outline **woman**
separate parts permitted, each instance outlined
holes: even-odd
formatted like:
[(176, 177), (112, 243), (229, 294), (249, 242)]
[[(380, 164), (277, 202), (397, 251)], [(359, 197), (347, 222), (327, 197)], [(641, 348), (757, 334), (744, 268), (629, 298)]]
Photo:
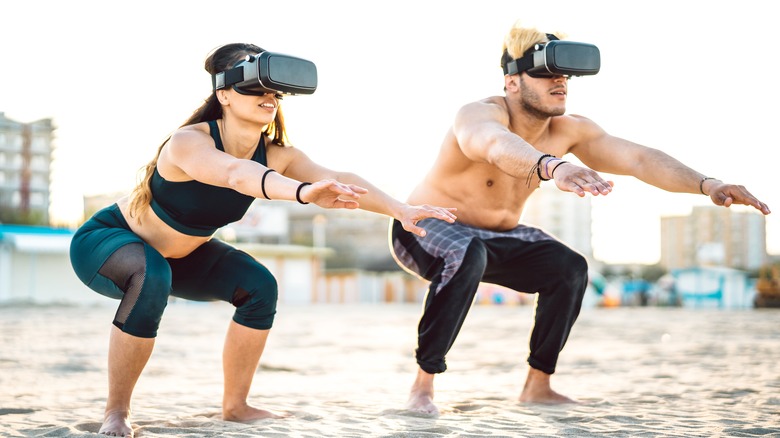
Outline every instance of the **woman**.
[[(109, 348), (109, 392), (101, 434), (113, 436), (134, 436), (129, 419), (132, 391), (151, 354), (160, 319), (170, 295), (193, 300), (226, 300), (237, 308), (228, 329), (223, 356), (224, 379), (223, 418), (230, 421), (247, 421), (280, 416), (248, 405), (247, 396), (276, 312), (277, 286), (274, 276), (251, 256), (211, 237), (218, 228), (241, 218), (255, 198), (313, 203), (322, 208), (359, 208), (393, 217), (414, 233), (423, 237), (426, 232), (415, 223), (429, 217), (454, 222), (453, 210), (425, 205), (415, 207), (395, 200), (355, 174), (335, 172), (313, 162), (300, 150), (285, 144), (286, 136), (278, 91), (267, 89), (250, 91), (229, 86), (215, 90), (198, 110), (160, 146), (156, 157), (146, 166), (146, 176), (130, 195), (93, 215), (75, 234), (71, 247), (71, 263), (82, 282), (101, 294), (121, 300), (113, 322)], [(206, 58), (205, 67), (212, 77), (265, 50), (255, 45), (236, 43), (219, 47)]]

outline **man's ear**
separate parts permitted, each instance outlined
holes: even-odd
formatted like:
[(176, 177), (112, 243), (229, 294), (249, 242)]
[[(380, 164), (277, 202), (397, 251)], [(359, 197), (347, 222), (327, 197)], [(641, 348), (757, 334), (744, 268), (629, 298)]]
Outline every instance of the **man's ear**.
[(516, 74), (512, 75), (506, 74), (508, 75), (504, 75), (505, 83), (504, 87), (505, 91), (515, 92), (519, 91), (520, 87), (520, 74)]

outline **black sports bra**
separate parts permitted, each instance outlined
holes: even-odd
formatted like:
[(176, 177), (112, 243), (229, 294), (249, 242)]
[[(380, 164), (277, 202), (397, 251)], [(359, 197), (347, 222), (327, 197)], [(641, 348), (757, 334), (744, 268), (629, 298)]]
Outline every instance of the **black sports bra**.
[[(158, 217), (174, 229), (184, 234), (196, 236), (210, 236), (219, 228), (242, 218), (255, 198), (240, 193), (232, 189), (205, 184), (198, 181), (171, 182), (164, 179), (155, 167), (150, 183), (152, 195), (151, 207)], [(266, 166), (267, 162), (265, 144), (265, 136), (263, 134), (251, 159)], [(209, 121), (210, 133), (215, 142), (216, 148), (224, 152), (223, 146), (216, 121)]]

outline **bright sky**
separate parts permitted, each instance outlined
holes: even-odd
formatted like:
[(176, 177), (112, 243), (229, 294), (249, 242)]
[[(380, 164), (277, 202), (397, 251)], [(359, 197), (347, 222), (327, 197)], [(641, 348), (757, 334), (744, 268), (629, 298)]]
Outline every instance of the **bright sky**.
[[(777, 106), (780, 94), (774, 75), (780, 68), (776, 50), (776, 16), (767, 12), (765, 1), (648, 1), (564, 0), (551, 2), (418, 0), (368, 1), (138, 1), (132, 2), (28, 0), (3, 3), (0, 31), (0, 111), (21, 123), (51, 117), (57, 126), (52, 188), (53, 214), (65, 222), (79, 214), (83, 195), (129, 190), (135, 183), (138, 169), (151, 159), (161, 141), (187, 118), (211, 91), (210, 77), (203, 69), (203, 59), (212, 48), (228, 42), (252, 42), (266, 49), (311, 59), (318, 65), (319, 85), (315, 95), (286, 98), (284, 109), (291, 141), (323, 165), (360, 174), (402, 200), (428, 169), (456, 110), (466, 102), (502, 93), (503, 75), (498, 65), (503, 37), (516, 19), (545, 31), (565, 31), (570, 40), (594, 43), (601, 49), (602, 67), (599, 75), (571, 80), (567, 111), (588, 116), (612, 134), (665, 151), (705, 174), (743, 185), (777, 212), (767, 217), (768, 252), (780, 254), (780, 192), (772, 175), (778, 170)], [(606, 262), (654, 263), (660, 258), (659, 233), (661, 215), (688, 214), (692, 205), (707, 205), (705, 196), (668, 193), (626, 177), (614, 177), (617, 186), (611, 195), (594, 199), (594, 253)]]

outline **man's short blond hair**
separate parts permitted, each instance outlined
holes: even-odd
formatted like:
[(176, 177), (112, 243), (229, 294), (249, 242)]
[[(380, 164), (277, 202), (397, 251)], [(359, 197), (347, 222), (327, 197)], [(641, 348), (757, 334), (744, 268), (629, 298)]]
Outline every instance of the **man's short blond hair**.
[[(523, 27), (518, 19), (503, 40), (502, 54), (506, 52), (511, 59), (517, 59), (523, 56), (524, 53), (535, 44), (549, 41), (546, 33), (540, 31), (533, 27)], [(559, 39), (563, 39), (567, 36), (560, 32), (550, 32)]]

